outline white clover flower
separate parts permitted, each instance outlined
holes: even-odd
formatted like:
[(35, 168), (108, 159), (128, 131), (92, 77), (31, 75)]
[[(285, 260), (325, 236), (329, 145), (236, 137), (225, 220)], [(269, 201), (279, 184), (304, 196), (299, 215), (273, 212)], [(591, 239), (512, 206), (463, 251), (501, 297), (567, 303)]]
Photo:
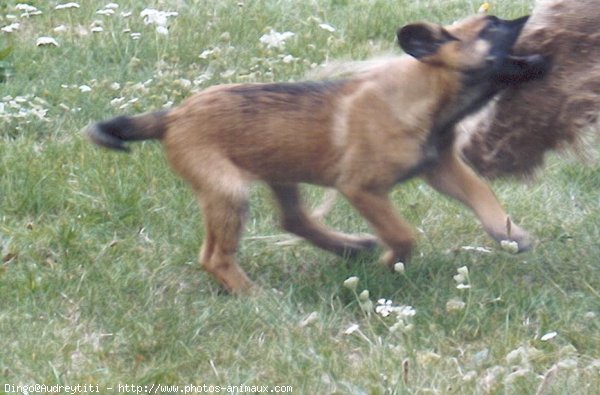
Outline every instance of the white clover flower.
[(394, 264), (394, 270), (396, 273), (400, 273), (400, 274), (404, 273), (405, 269), (405, 266), (403, 262), (398, 262)]
[(450, 299), (446, 304), (446, 311), (449, 312), (453, 312), (462, 310), (466, 307), (466, 303), (463, 301), (459, 299)]
[(112, 82), (114, 83), (111, 83), (109, 87), (110, 87), (111, 90), (115, 90), (116, 91), (120, 89), (121, 88), (121, 84), (117, 82)]
[(140, 16), (144, 18), (144, 22), (146, 25), (153, 24), (160, 26), (166, 26), (168, 22), (168, 18), (171, 17), (178, 16), (178, 12), (161, 11), (155, 9), (147, 8), (141, 11)]
[(133, 104), (137, 102), (140, 99), (136, 98), (133, 98), (118, 107), (121, 110), (125, 109), (129, 107)]
[(208, 59), (211, 55), (220, 53), (220, 49), (219, 48), (215, 48), (213, 49), (207, 49), (202, 52), (199, 56), (199, 58), (204, 59)]
[(556, 337), (559, 334), (555, 331), (551, 331), (543, 335), (540, 339), (542, 341), (548, 341)]
[(39, 37), (36, 41), (36, 46), (54, 46), (58, 47), (59, 45), (57, 41), (53, 38), (52, 37), (48, 37), (42, 36), (44, 37)]
[(66, 111), (71, 111), (71, 108), (70, 107), (63, 103), (59, 103), (58, 107), (59, 106), (62, 109)]
[(115, 14), (115, 13), (114, 9), (106, 8), (104, 8), (97, 11), (96, 10), (96, 14), (106, 16), (111, 16)]
[(208, 71), (206, 71), (193, 80), (193, 84), (196, 86), (202, 85), (213, 78), (213, 76), (212, 72)]
[(29, 110), (29, 114), (27, 115), (32, 115), (37, 117), (38, 119), (43, 120), (45, 117), (48, 111), (48, 109), (34, 108), (33, 108)]
[(283, 63), (288, 64), (292, 63), (295, 59), (293, 56), (288, 54), (288, 55), (283, 56), (282, 61)]
[(462, 377), (463, 382), (470, 382), (474, 381), (477, 377), (477, 372), (473, 370), (469, 370), (471, 371), (466, 372)]
[(376, 313), (380, 314), (382, 317), (386, 317), (390, 315), (391, 314), (393, 310), (392, 305), (393, 302), (391, 300), (387, 300), (382, 298), (382, 299), (377, 300), (377, 305), (375, 309)]
[(116, 106), (120, 105), (124, 102), (125, 98), (123, 97), (118, 97), (111, 100), (110, 103), (112, 106)]
[(359, 300), (362, 302), (368, 301), (370, 297), (370, 292), (367, 290), (363, 290), (359, 295)]
[(177, 12), (166, 11), (161, 11), (154, 9), (148, 8), (141, 11), (140, 16), (144, 18), (144, 23), (147, 25), (152, 24), (156, 25), (156, 33), (163, 35), (169, 35), (168, 26), (168, 18), (171, 17), (178, 16)]
[(352, 323), (348, 328), (344, 330), (344, 334), (346, 335), (350, 335), (358, 330), (359, 330), (359, 326), (360, 325)]
[(595, 319), (597, 316), (597, 314), (595, 312), (591, 311), (584, 313), (584, 318), (591, 320)]
[(345, 287), (353, 291), (355, 291), (358, 284), (359, 278), (356, 276), (352, 276), (348, 278), (343, 282), (344, 287)]
[(335, 32), (337, 30), (334, 27), (326, 23), (322, 23), (318, 25), (320, 26), (319, 27), (324, 30), (331, 32)]
[(20, 27), (20, 23), (16, 22), (11, 24), (10, 24), (1, 28), (0, 27), (0, 31), (7, 33), (11, 33), (19, 29)]
[(416, 314), (416, 310), (412, 306), (402, 305), (393, 305), (393, 301), (382, 298), (377, 301), (377, 305), (375, 308), (376, 313), (380, 314), (382, 317), (386, 317), (394, 313), (398, 318), (406, 318), (414, 316)]
[(285, 45), (285, 41), (295, 35), (295, 33), (288, 31), (282, 33), (278, 32), (271, 28), (269, 32), (260, 37), (259, 41), (263, 44), (267, 46), (267, 48), (275, 48), (282, 49)]
[(126, 11), (128, 12), (121, 12), (120, 15), (122, 18), (128, 18), (132, 16), (132, 12)]
[(456, 281), (458, 290), (459, 289), (469, 289), (470, 285), (465, 283), (468, 281), (469, 272), (467, 266), (463, 266), (457, 269), (457, 274), (452, 277)]
[(58, 10), (68, 9), (75, 8), (80, 8), (80, 5), (77, 3), (73, 2), (69, 2), (69, 3), (60, 4), (54, 7), (56, 8), (53, 9)]
[(103, 30), (105, 29), (101, 26), (95, 26), (90, 29), (90, 31), (93, 33), (97, 33), (105, 31)]
[(459, 284), (461, 284), (465, 282), (466, 280), (465, 276), (461, 274), (457, 274), (453, 276), (453, 279)]
[(489, 249), (484, 247), (476, 246), (463, 246), (462, 245), (461, 250), (466, 251), (471, 251), (485, 253), (490, 253), (493, 251)]
[(43, 12), (38, 10), (30, 13), (25, 13), (21, 14), (21, 17), (28, 17), (30, 16), (41, 15), (42, 13)]
[(104, 6), (105, 9), (118, 9), (119, 7), (120, 6), (116, 3), (109, 3)]
[(236, 69), (229, 69), (225, 71), (219, 74), (222, 79), (228, 79), (232, 77), (236, 74)]
[(17, 10), (22, 11), (28, 13), (39, 11), (37, 8), (31, 5), (22, 3), (20, 3), (15, 6), (16, 11)]
[(515, 254), (519, 251), (519, 247), (517, 242), (516, 241), (502, 240), (500, 243), (502, 249), (510, 253)]
[(68, 31), (68, 30), (67, 26), (63, 25), (59, 25), (54, 28), (53, 29), (54, 32), (61, 33)]
[(77, 88), (83, 93), (86, 93), (92, 91), (92, 88), (90, 86), (86, 85), (82, 85)]
[(28, 4), (20, 3), (15, 6), (15, 9), (22, 11), (21, 17), (26, 17), (43, 14), (42, 13), (42, 12), (35, 7)]

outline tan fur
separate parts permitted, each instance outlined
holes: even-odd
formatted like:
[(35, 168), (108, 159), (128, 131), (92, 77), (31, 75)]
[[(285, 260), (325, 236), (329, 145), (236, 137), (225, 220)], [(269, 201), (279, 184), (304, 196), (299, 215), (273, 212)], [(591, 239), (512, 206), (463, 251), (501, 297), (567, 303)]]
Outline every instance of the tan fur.
[(543, 164), (545, 153), (550, 150), (570, 150), (587, 157), (589, 140), (600, 141), (598, 118), (600, 111), (600, 32), (599, 28), (600, 2), (596, 0), (539, 0), (515, 47), (517, 52), (531, 52), (551, 55), (553, 60), (552, 70), (545, 79), (533, 82), (521, 87), (505, 91), (496, 103), (458, 125), (463, 153), (480, 174), (490, 177), (507, 175), (528, 176)]
[[(474, 211), (488, 233), (498, 240), (509, 239), (517, 241), (522, 249), (529, 247), (529, 238), (526, 232), (514, 224), (509, 236), (506, 227), (507, 216), (489, 187), (474, 174), (455, 153), (451, 140), (446, 145), (428, 147), (431, 130), (446, 117), (450, 119), (461, 95), (461, 72), (464, 67), (483, 64), (487, 51), (475, 38), (481, 28), (481, 19), (476, 18), (447, 29), (464, 40), (462, 48), (454, 42), (422, 62), (408, 56), (385, 60), (345, 80), (318, 83), (235, 85), (214, 86), (194, 95), (178, 107), (164, 114), (160, 124), (166, 128), (161, 136), (169, 163), (192, 187), (203, 210), (206, 232), (199, 258), (204, 268), (229, 290), (240, 293), (253, 287), (252, 283), (236, 262), (235, 256), (248, 204), (247, 184), (257, 179), (269, 185), (281, 210), (283, 227), (322, 248), (343, 255), (350, 255), (371, 247), (380, 241), (386, 249), (383, 259), (388, 266), (408, 258), (416, 238), (412, 230), (397, 213), (387, 195), (397, 182), (414, 175), (422, 175), (432, 187), (464, 203)], [(371, 224), (378, 237), (349, 235), (329, 230), (306, 213), (300, 201), (298, 184), (302, 182), (331, 187), (339, 190)], [(147, 125), (148, 114), (123, 121), (121, 129), (127, 130), (135, 123)], [(106, 145), (96, 137), (104, 133), (98, 126), (91, 126), (90, 135), (95, 142)]]

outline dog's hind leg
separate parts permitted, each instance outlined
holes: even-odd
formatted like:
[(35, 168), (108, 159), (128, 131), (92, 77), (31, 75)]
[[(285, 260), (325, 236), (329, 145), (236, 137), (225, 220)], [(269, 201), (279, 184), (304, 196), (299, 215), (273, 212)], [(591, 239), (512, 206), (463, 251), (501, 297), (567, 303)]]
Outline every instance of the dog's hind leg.
[(248, 208), (247, 180), (237, 167), (217, 150), (209, 148), (199, 150), (198, 143), (190, 144), (187, 139), (177, 138), (178, 128), (171, 131), (173, 138), (165, 143), (167, 157), (172, 167), (192, 188), (201, 207), (205, 230), (204, 238), (199, 257), (201, 267), (227, 289), (233, 293), (241, 293), (252, 290), (253, 284), (236, 262), (236, 253)]
[(352, 256), (362, 251), (374, 248), (377, 244), (377, 238), (369, 235), (350, 235), (330, 230), (315, 219), (310, 217), (305, 211), (302, 205), (298, 185), (296, 184), (269, 184), (272, 190), (281, 210), (282, 224), (283, 228), (288, 231), (306, 239), (317, 246), (328, 251), (335, 253), (341, 256)]
[(253, 288), (253, 284), (236, 262), (236, 253), (248, 207), (246, 195), (223, 194), (217, 194), (211, 193), (211, 197), (204, 195), (200, 197), (205, 225), (205, 238), (200, 253), (200, 260), (202, 267), (227, 289), (233, 293), (243, 293)]
[(423, 175), (424, 179), (435, 189), (458, 200), (474, 211), (487, 233), (499, 242), (503, 240), (508, 240), (517, 242), (520, 252), (531, 247), (531, 240), (529, 234), (517, 225), (512, 223), (489, 186), (475, 174), (452, 149), (448, 149), (441, 157), (437, 165), (427, 170)]
[(204, 195), (200, 197), (205, 225), (205, 236), (200, 253), (200, 262), (203, 268), (227, 289), (233, 293), (244, 293), (255, 287), (236, 261), (236, 253), (248, 207), (247, 197), (243, 195), (212, 194), (208, 197)]
[[(199, 257), (201, 266), (231, 293), (242, 293), (250, 291), (254, 286), (252, 282), (236, 262), (236, 254), (248, 208), (248, 199), (246, 182), (236, 167), (227, 161), (220, 158), (213, 158), (210, 162), (200, 160), (188, 161), (185, 169), (178, 169), (184, 177), (192, 186), (197, 195), (204, 221), (205, 231), (203, 243)], [(210, 172), (202, 171), (208, 166), (209, 162), (212, 169), (219, 168), (219, 172)]]

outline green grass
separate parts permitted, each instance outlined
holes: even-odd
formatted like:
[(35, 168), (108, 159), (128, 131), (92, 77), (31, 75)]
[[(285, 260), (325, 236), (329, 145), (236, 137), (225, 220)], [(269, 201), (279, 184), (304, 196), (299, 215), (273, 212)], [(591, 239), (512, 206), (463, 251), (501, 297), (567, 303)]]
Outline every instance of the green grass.
[[(12, 391), (4, 384), (97, 385), (104, 394), (119, 384), (292, 386), (294, 393), (379, 394), (475, 393), (512, 394), (535, 393), (544, 381), (543, 394), (600, 394), (600, 169), (552, 156), (537, 181), (529, 185), (506, 181), (495, 182), (493, 187), (513, 217), (539, 238), (534, 250), (517, 256), (504, 252), (484, 235), (470, 212), (415, 180), (398, 187), (392, 194), (400, 212), (419, 230), (419, 250), (404, 274), (389, 274), (372, 255), (348, 262), (303, 243), (281, 247), (282, 234), (268, 192), (259, 185), (253, 189), (250, 221), (238, 256), (244, 268), (267, 292), (251, 299), (227, 296), (197, 265), (196, 257), (203, 237), (202, 217), (188, 188), (169, 171), (158, 144), (141, 143), (127, 156), (90, 147), (80, 130), (91, 121), (176, 104), (194, 91), (221, 82), (297, 80), (328, 59), (360, 59), (394, 50), (395, 28), (420, 18), (447, 23), (476, 11), (479, 1), (373, 1), (327, 0), (299, 2), (284, 0), (227, 1), (149, 2), (123, 0), (113, 17), (95, 14), (104, 4), (85, 1), (79, 9), (53, 10), (57, 2), (32, 1), (43, 13), (22, 19), (12, 0), (0, 4), (0, 27), (19, 21), (19, 31), (0, 34), (0, 48), (13, 48), (0, 67), (6, 78), (0, 87), (0, 183), (0, 394)], [(404, 318), (405, 329), (391, 330), (398, 318), (364, 312), (355, 293), (341, 285), (349, 276), (359, 276), (357, 293), (368, 288), (372, 302), (382, 298), (417, 309), (414, 317)], [(326, 219), (331, 226), (351, 232), (369, 231), (366, 225), (341, 199)], [(180, 12), (170, 19), (169, 36), (159, 35), (138, 16), (145, 6)], [(531, 1), (492, 1), (494, 14), (513, 18), (530, 11)], [(282, 49), (267, 49), (258, 39), (271, 29), (296, 33)], [(459, 290), (453, 277), (461, 266), (469, 267), (468, 290)], [(35, 47), (39, 36), (54, 36), (60, 47)], [(454, 298), (466, 303), (462, 310), (447, 312), (447, 303)], [(306, 187), (308, 200), (317, 205), (323, 192)], [(487, 247), (490, 253), (461, 250), (465, 245)], [(88, 32), (95, 19), (105, 30), (99, 33)], [(334, 33), (320, 28), (320, 22), (335, 27)], [(57, 25), (66, 25), (67, 32), (53, 32)], [(132, 40), (130, 32), (141, 32), (140, 40)], [(205, 49), (213, 52), (204, 59), (198, 57)], [(345, 333), (355, 323), (357, 331)], [(558, 335), (542, 341), (552, 331)]]

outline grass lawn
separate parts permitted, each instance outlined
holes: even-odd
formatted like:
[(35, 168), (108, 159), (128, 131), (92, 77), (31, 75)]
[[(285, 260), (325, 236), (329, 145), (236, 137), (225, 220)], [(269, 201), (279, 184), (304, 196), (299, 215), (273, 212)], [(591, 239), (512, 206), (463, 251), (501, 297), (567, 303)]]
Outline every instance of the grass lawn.
[[(469, 210), (439, 195), (417, 179), (397, 187), (392, 196), (400, 212), (416, 227), (419, 238), (417, 254), (403, 273), (391, 273), (377, 262), (377, 255), (346, 261), (302, 242), (286, 243), (267, 189), (259, 185), (253, 188), (250, 217), (239, 253), (240, 264), (266, 292), (249, 298), (227, 296), (196, 264), (203, 235), (202, 216), (190, 191), (168, 168), (158, 143), (139, 143), (128, 156), (91, 147), (80, 131), (92, 121), (176, 105), (193, 92), (217, 83), (298, 80), (329, 59), (361, 59), (395, 51), (395, 29), (408, 22), (424, 19), (446, 23), (476, 12), (481, 2), (460, 0), (260, 0), (120, 1), (115, 3), (82, 1), (75, 7), (55, 7), (63, 2), (3, 0), (0, 8), (0, 393), (34, 393), (38, 383), (49, 393), (83, 392), (195, 393), (220, 390), (224, 393), (290, 392), (303, 394), (599, 394), (600, 382), (600, 168), (552, 156), (535, 182), (495, 181), (492, 186), (512, 217), (538, 238), (532, 251), (518, 255), (505, 252), (485, 235)], [(340, 198), (326, 219), (328, 225), (349, 232), (369, 232), (367, 224)], [(492, 1), (492, 13), (502, 17), (516, 17), (530, 12), (533, 1)], [(305, 187), (306, 199), (315, 207), (324, 196), (320, 189)], [(163, 27), (156, 14), (140, 15), (149, 8), (170, 12)], [(260, 37), (274, 37), (289, 31), (284, 42), (270, 47)]]

